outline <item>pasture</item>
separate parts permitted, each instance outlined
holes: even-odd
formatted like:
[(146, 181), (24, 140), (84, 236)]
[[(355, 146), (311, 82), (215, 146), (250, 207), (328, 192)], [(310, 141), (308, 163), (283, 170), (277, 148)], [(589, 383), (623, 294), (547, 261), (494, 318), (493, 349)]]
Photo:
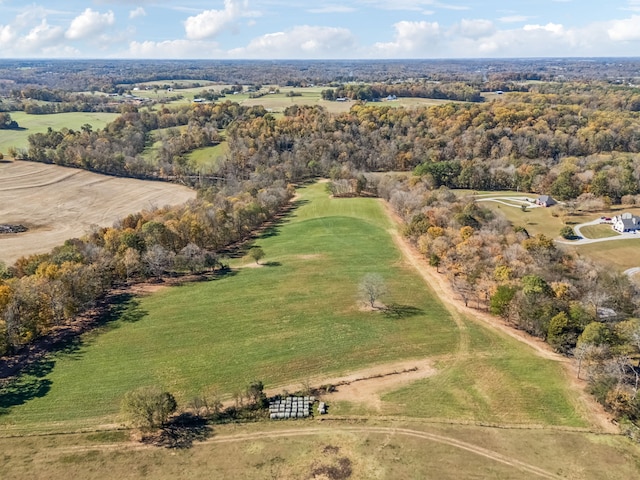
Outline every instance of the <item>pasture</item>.
[(20, 130), (4, 130), (0, 131), (0, 150), (6, 157), (9, 148), (13, 147), (19, 149), (28, 147), (28, 136), (35, 133), (41, 133), (46, 132), (49, 127), (56, 131), (66, 127), (75, 130), (79, 130), (82, 125), (90, 124), (94, 130), (100, 129), (113, 120), (119, 115), (114, 113), (90, 112), (77, 112), (42, 115), (30, 115), (23, 112), (10, 112), (11, 118), (19, 124)]
[[(114, 320), (38, 364), (0, 396), (0, 441), (5, 469), (14, 478), (66, 478), (70, 469), (84, 478), (190, 478), (209, 475), (218, 478), (314, 478), (330, 472), (333, 478), (584, 478), (632, 478), (640, 466), (638, 447), (620, 436), (589, 433), (599, 430), (560, 362), (537, 355), (530, 347), (474, 319), (447, 310), (396, 247), (389, 232), (395, 228), (377, 199), (330, 199), (321, 183), (300, 190), (296, 209), (252, 242), (267, 253), (259, 265), (241, 252), (232, 259), (232, 273), (213, 280), (169, 288), (155, 287), (156, 292), (114, 305)], [(330, 416), (302, 421), (215, 425), (188, 449), (175, 451), (129, 444), (129, 431), (116, 429), (123, 426), (118, 407), (124, 393), (141, 385), (158, 384), (175, 394), (181, 406), (204, 389), (215, 388), (227, 400), (254, 379), (261, 379), (271, 392), (304, 384), (319, 385), (325, 378), (372, 366), (427, 358), (436, 371), (430, 377), (380, 393), (382, 402), (379, 411), (355, 402), (342, 401), (331, 405)], [(383, 301), (396, 307), (394, 315), (362, 308), (356, 296), (360, 279), (371, 271), (383, 275), (390, 291)], [(84, 430), (94, 433), (55, 434)], [(615, 472), (605, 467), (615, 461)]]
[[(583, 426), (589, 423), (577, 409), (576, 393), (563, 385), (563, 371), (556, 363), (533, 356), (525, 346), (512, 342), (463, 317), (455, 321), (397, 250), (387, 230), (393, 227), (377, 199), (330, 199), (321, 183), (302, 189), (298, 208), (280, 225), (275, 225), (254, 242), (267, 253), (261, 266), (244, 257), (233, 260), (233, 274), (212, 281), (162, 289), (151, 295), (133, 299), (116, 307), (120, 319), (85, 337), (73, 348), (56, 355), (14, 386), (10, 397), (20, 401), (2, 403), (7, 413), (0, 418), (1, 429), (11, 432), (90, 428), (119, 423), (119, 404), (124, 393), (140, 385), (157, 384), (173, 392), (182, 404), (205, 389), (216, 388), (226, 399), (257, 378), (272, 390), (287, 385), (299, 385), (374, 365), (406, 359), (431, 358), (439, 373), (414, 387), (426, 400), (418, 406), (406, 406), (402, 391), (389, 398), (389, 414), (542, 424)], [(395, 314), (366, 310), (358, 300), (358, 285), (365, 274), (373, 272), (384, 276), (390, 292), (384, 301), (395, 306)], [(506, 404), (511, 408), (509, 415), (500, 412)], [(480, 394), (487, 405), (477, 403)], [(40, 392), (22, 396), (17, 392)], [(466, 397), (467, 401), (451, 402)]]
[(156, 182), (114, 177), (96, 174), (87, 171), (31, 162), (17, 161), (0, 163), (0, 223), (22, 224), (30, 229), (25, 233), (0, 235), (0, 259), (9, 265), (22, 255), (46, 252), (70, 238), (82, 236), (94, 225), (109, 226), (116, 220), (129, 214), (144, 209), (182, 203), (195, 197), (195, 192), (185, 187), (163, 182)]
[(71, 470), (75, 477), (88, 480), (144, 478), (165, 479), (209, 478), (280, 479), (323, 478), (361, 480), (378, 479), (382, 480), (434, 478), (448, 480), (465, 478), (484, 479), (569, 479), (592, 480), (600, 479), (621, 480), (635, 478), (640, 467), (640, 452), (627, 438), (558, 430), (536, 429), (498, 429), (479, 426), (398, 421), (391, 422), (375, 421), (348, 423), (307, 421), (261, 424), (216, 426), (204, 442), (195, 442), (190, 449), (163, 449), (136, 446), (127, 442), (127, 431), (15, 438), (0, 438), (0, 447), (3, 452), (3, 471), (15, 480), (46, 478), (50, 480), (67, 480)]

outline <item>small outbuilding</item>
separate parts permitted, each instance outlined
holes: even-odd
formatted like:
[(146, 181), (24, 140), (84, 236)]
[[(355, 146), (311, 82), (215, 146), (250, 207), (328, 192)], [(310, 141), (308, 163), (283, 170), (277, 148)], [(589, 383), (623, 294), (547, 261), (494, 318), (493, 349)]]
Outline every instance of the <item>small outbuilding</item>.
[(539, 196), (535, 203), (538, 205), (545, 207), (549, 207), (557, 204), (557, 202), (549, 195), (542, 195), (540, 196)]

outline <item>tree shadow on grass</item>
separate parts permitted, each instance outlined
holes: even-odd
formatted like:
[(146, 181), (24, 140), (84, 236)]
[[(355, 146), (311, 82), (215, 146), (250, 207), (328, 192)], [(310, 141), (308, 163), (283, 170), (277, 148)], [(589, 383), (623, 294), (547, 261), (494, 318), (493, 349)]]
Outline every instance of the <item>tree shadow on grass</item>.
[(246, 255), (251, 248), (257, 246), (255, 242), (258, 240), (273, 237), (279, 235), (281, 230), (282, 225), (288, 223), (292, 217), (295, 217), (295, 210), (311, 201), (307, 200), (297, 200), (292, 202), (288, 208), (269, 222), (268, 225), (253, 236), (240, 241), (233, 245), (221, 251), (220, 254), (231, 258), (240, 258)]
[(0, 387), (0, 416), (9, 413), (12, 407), (24, 404), (28, 401), (37, 398), (43, 397), (49, 392), (52, 383), (50, 379), (44, 378), (54, 369), (55, 361), (50, 359), (46, 359), (30, 366), (24, 370), (20, 376), (9, 380)]
[(194, 442), (207, 440), (211, 436), (213, 431), (205, 419), (191, 413), (185, 412), (173, 418), (156, 434), (143, 438), (143, 442), (157, 446), (176, 449), (187, 449), (192, 447)]
[(406, 318), (415, 316), (423, 314), (425, 312), (421, 309), (413, 306), (408, 305), (394, 304), (389, 304), (384, 310), (385, 316), (392, 318)]
[(266, 267), (277, 267), (282, 266), (281, 262), (275, 261), (268, 261), (260, 264)]
[[(3, 379), (0, 379), (0, 415), (8, 414), (12, 407), (22, 405), (33, 399), (43, 397), (50, 391), (52, 381), (47, 377), (53, 370), (58, 359), (81, 360), (84, 355), (84, 347), (90, 344), (95, 335), (118, 326), (124, 322), (129, 323), (139, 321), (148, 313), (140, 308), (139, 301), (129, 293), (121, 293), (112, 296), (99, 308), (99, 312), (82, 326), (74, 325), (64, 327), (41, 339), (35, 344), (26, 348), (22, 354), (3, 362)], [(89, 335), (81, 335), (90, 331)], [(11, 360), (15, 364), (8, 364)]]

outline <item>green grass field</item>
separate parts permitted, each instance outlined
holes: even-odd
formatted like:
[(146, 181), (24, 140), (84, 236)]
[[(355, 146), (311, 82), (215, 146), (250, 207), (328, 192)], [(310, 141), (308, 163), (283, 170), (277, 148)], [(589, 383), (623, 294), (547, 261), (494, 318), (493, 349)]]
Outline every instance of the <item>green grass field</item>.
[(22, 112), (10, 112), (11, 118), (17, 122), (21, 128), (20, 130), (2, 130), (0, 133), (0, 151), (6, 155), (9, 148), (13, 147), (18, 148), (28, 148), (28, 136), (34, 133), (46, 132), (49, 127), (55, 130), (59, 130), (65, 127), (71, 129), (78, 130), (83, 124), (91, 124), (94, 130), (101, 129), (108, 123), (114, 120), (119, 114), (107, 113), (90, 113), (78, 112), (43, 115), (29, 115)]
[[(175, 393), (182, 403), (211, 385), (229, 395), (258, 378), (271, 388), (315, 377), (344, 373), (364, 366), (401, 359), (433, 357), (442, 373), (390, 395), (390, 413), (487, 421), (584, 426), (584, 421), (575, 410), (573, 394), (562, 386), (563, 376), (558, 366), (533, 356), (525, 347), (465, 320), (465, 333), (470, 339), (470, 350), (461, 358), (457, 348), (462, 334), (442, 305), (435, 299), (415, 272), (404, 266), (387, 230), (392, 227), (379, 201), (372, 199), (329, 199), (321, 183), (301, 190), (300, 206), (284, 221), (255, 242), (266, 252), (265, 265), (255, 269), (245, 257), (234, 260), (234, 274), (217, 280), (167, 289), (128, 303), (120, 320), (84, 338), (80, 345), (47, 361), (5, 394), (0, 404), (5, 407), (5, 415), (0, 416), (0, 429), (12, 432), (79, 428), (119, 422), (118, 406), (124, 393), (140, 385), (159, 384)], [(377, 272), (386, 279), (390, 292), (387, 302), (403, 306), (407, 314), (401, 318), (361, 310), (357, 300), (358, 283), (366, 273)], [(416, 392), (426, 401), (404, 408), (406, 396)]]
[[(330, 199), (318, 183), (301, 190), (297, 209), (254, 241), (267, 253), (260, 267), (243, 255), (232, 260), (233, 273), (215, 280), (164, 289), (122, 304), (117, 320), (86, 336), (78, 343), (44, 361), (0, 395), (0, 443), (4, 471), (14, 478), (68, 478), (69, 469), (82, 478), (188, 478), (212, 476), (219, 478), (314, 478), (322, 468), (339, 467), (348, 459), (352, 479), (439, 478), (632, 478), (640, 468), (640, 449), (621, 436), (588, 434), (589, 418), (559, 363), (539, 357), (527, 346), (472, 319), (450, 316), (419, 276), (405, 264), (388, 231), (393, 228), (380, 202), (374, 199)], [(126, 442), (129, 432), (112, 429), (121, 425), (119, 406), (123, 393), (141, 385), (158, 384), (175, 393), (181, 405), (199, 390), (213, 386), (228, 396), (256, 378), (263, 380), (268, 388), (356, 370), (364, 366), (398, 360), (432, 357), (437, 374), (385, 394), (380, 412), (344, 402), (330, 406), (334, 421), (315, 420), (234, 425), (214, 425), (207, 441), (184, 450), (132, 448)], [(382, 274), (391, 290), (386, 302), (404, 306), (407, 314), (398, 318), (360, 309), (356, 297), (358, 282), (369, 271)], [(107, 431), (68, 435), (50, 434), (82, 429)], [(339, 420), (341, 414), (369, 417), (358, 422)]]
[[(130, 305), (127, 318), (139, 318), (137, 322), (119, 321), (102, 333), (89, 336), (77, 350), (57, 355), (49, 373), (24, 378), (21, 390), (44, 392), (0, 417), (4, 428), (55, 426), (57, 422), (96, 424), (116, 422), (120, 400), (125, 392), (143, 384), (159, 384), (173, 391), (183, 402), (203, 388), (215, 385), (223, 392), (232, 393), (254, 379), (262, 379), (268, 387), (288, 383), (316, 375), (345, 372), (363, 366), (397, 359), (447, 354), (455, 350), (458, 333), (445, 309), (430, 295), (413, 272), (399, 265), (400, 256), (386, 230), (391, 226), (379, 202), (373, 199), (329, 200), (321, 184), (303, 190), (302, 205), (283, 226), (257, 242), (266, 252), (268, 265), (258, 268), (238, 268), (235, 275), (214, 281), (164, 290)], [(368, 272), (378, 272), (386, 278), (391, 292), (388, 300), (412, 309), (412, 315), (399, 319), (360, 310), (357, 300), (358, 282)]]
[(619, 236), (620, 234), (612, 229), (611, 225), (605, 224), (600, 224), (598, 225), (591, 225), (583, 227), (580, 229), (585, 238), (592, 239), (605, 238), (609, 238)]
[(580, 253), (596, 260), (604, 264), (611, 265), (622, 271), (631, 268), (640, 266), (640, 237), (637, 239), (627, 239), (604, 242), (595, 243), (573, 247)]

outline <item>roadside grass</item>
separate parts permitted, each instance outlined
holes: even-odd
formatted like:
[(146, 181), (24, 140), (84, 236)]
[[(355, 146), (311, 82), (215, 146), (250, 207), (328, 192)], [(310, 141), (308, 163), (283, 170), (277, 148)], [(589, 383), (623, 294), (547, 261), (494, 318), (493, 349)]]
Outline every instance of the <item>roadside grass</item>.
[(0, 135), (0, 151), (6, 156), (9, 148), (13, 147), (18, 148), (28, 148), (28, 136), (35, 133), (45, 133), (50, 126), (53, 130), (59, 130), (65, 127), (74, 130), (79, 130), (82, 125), (90, 124), (94, 130), (100, 129), (113, 120), (119, 115), (114, 113), (92, 112), (77, 112), (41, 115), (30, 115), (23, 112), (9, 112), (12, 119), (16, 121), (22, 129), (18, 130), (2, 130), (2, 135)]
[[(401, 263), (402, 258), (386, 229), (392, 227), (379, 201), (372, 199), (329, 199), (321, 183), (302, 190), (299, 208), (281, 225), (276, 225), (255, 242), (267, 253), (261, 268), (235, 268), (233, 274), (216, 280), (167, 289), (128, 303), (119, 320), (83, 338), (75, 347), (52, 357), (41, 369), (21, 378), (22, 384), (0, 400), (6, 414), (0, 416), (0, 431), (13, 432), (78, 428), (119, 422), (119, 404), (125, 392), (142, 385), (157, 384), (173, 392), (182, 405), (203, 389), (215, 385), (227, 399), (257, 378), (271, 388), (312, 377), (344, 373), (364, 366), (401, 359), (443, 355), (454, 351), (459, 337), (453, 322), (441, 303), (425, 291), (421, 278)], [(409, 307), (412, 313), (400, 319), (360, 309), (357, 300), (358, 283), (367, 272), (380, 273), (386, 280), (391, 293), (386, 301)], [(249, 266), (252, 262), (242, 257), (234, 262), (235, 267)]]
[[(43, 436), (1, 439), (3, 474), (15, 480), (46, 478), (50, 480), (66, 480), (71, 470), (74, 477), (88, 480), (101, 479), (152, 478), (160, 480), (182, 478), (312, 478), (322, 472), (349, 472), (348, 476), (327, 476), (318, 478), (381, 479), (413, 479), (436, 478), (444, 480), (466, 478), (518, 479), (563, 478), (627, 480), (636, 477), (640, 464), (640, 454), (637, 446), (624, 437), (602, 436), (585, 433), (542, 429), (499, 429), (475, 426), (394, 422), (394, 424), (369, 422), (359, 425), (374, 428), (394, 427), (383, 431), (357, 430), (358, 426), (335, 423), (327, 426), (312, 420), (263, 424), (217, 426), (207, 443), (196, 443), (189, 449), (130, 448), (130, 444), (102, 441), (93, 434)], [(482, 454), (456, 447), (454, 441), (484, 449)], [(548, 473), (546, 476), (524, 470), (518, 462)], [(295, 434), (287, 436), (284, 430), (296, 429)]]

